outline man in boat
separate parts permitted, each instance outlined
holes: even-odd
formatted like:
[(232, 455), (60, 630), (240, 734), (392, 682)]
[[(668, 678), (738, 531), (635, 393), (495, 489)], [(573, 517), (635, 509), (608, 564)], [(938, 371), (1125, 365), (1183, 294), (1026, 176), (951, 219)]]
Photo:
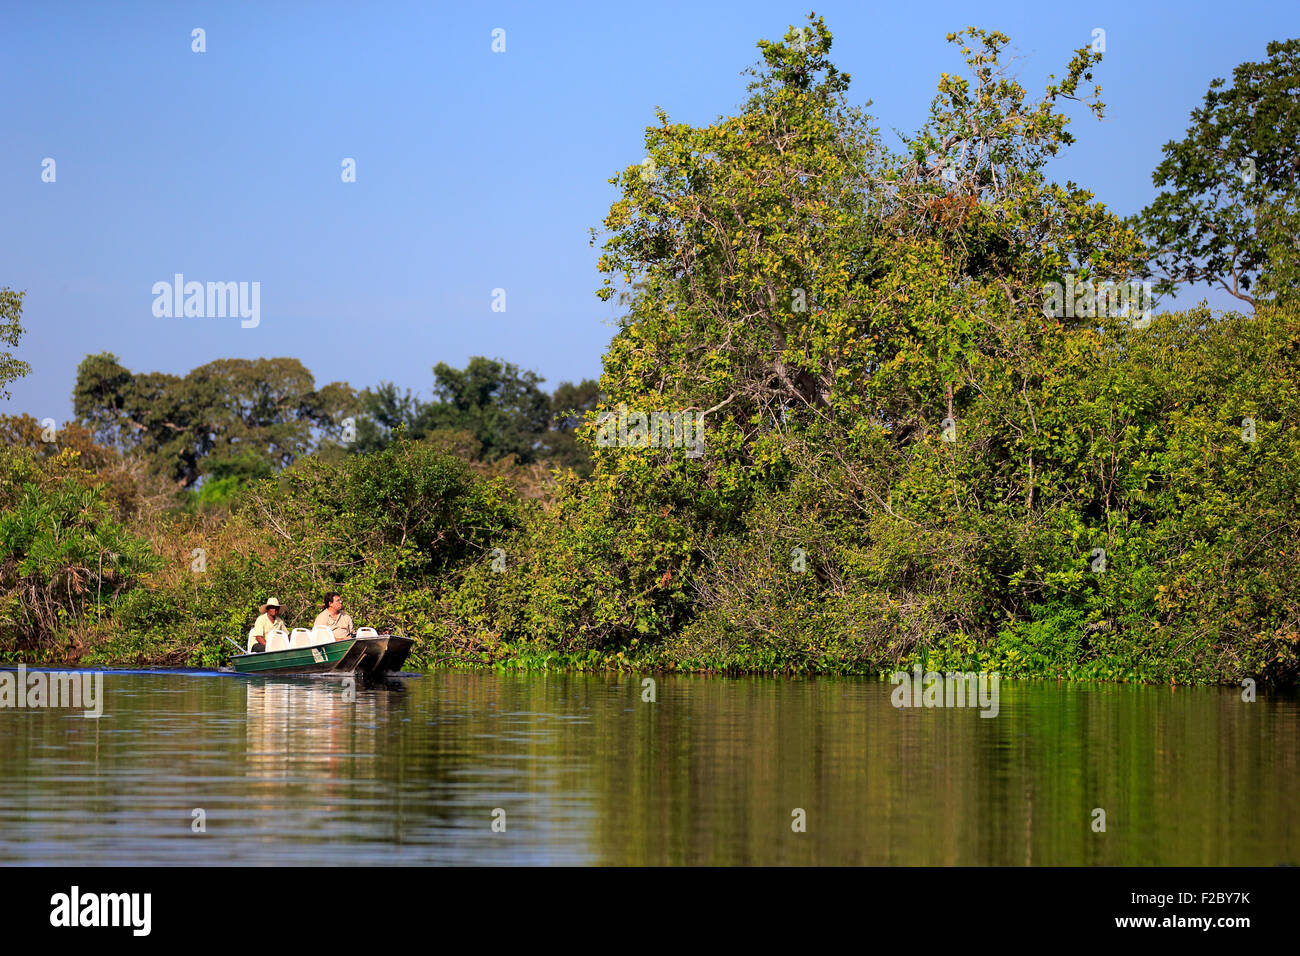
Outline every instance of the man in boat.
[(344, 640), (355, 636), (356, 631), (351, 617), (342, 611), (343, 605), (341, 595), (336, 592), (329, 592), (325, 594), (323, 610), (316, 618), (313, 624), (313, 630), (318, 627), (324, 627), (332, 631), (335, 641)]
[(276, 597), (270, 597), (266, 603), (259, 608), (260, 615), (257, 619), (250, 635), (255, 640), (251, 650), (255, 653), (265, 652), (267, 648), (266, 641), (268, 635), (273, 631), (284, 631), (285, 627), (279, 616), (281, 606)]

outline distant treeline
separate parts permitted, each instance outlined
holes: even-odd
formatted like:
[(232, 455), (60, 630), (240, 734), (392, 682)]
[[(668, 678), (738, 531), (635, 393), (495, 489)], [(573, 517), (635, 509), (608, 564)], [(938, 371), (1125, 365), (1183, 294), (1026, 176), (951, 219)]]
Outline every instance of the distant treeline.
[(225, 483), (269, 476), (305, 455), (342, 451), (361, 455), (386, 448), (400, 428), (413, 440), (437, 433), (460, 444), (467, 457), (492, 463), (509, 456), (522, 465), (541, 461), (585, 471), (589, 458), (573, 439), (574, 427), (599, 399), (596, 382), (563, 383), (550, 395), (542, 390), (543, 379), (508, 362), (475, 356), (463, 370), (439, 362), (433, 369), (433, 401), (423, 402), (389, 382), (358, 391), (346, 383), (332, 382), (317, 389), (312, 375), (296, 358), (224, 359), (208, 363), (183, 376), (129, 371), (110, 353), (88, 356), (79, 366), (73, 397), (75, 418), (103, 446), (141, 457), (156, 473), (189, 490), (206, 478)]

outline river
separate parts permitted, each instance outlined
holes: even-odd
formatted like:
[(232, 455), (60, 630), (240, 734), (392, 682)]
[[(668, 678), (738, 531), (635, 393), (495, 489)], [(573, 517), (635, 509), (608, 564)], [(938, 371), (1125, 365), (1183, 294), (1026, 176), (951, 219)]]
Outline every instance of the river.
[(247, 678), (213, 672), (107, 672), (103, 715), (95, 720), (73, 710), (0, 708), (0, 862), (52, 864), (934, 864), (1300, 865), (1300, 709), (1294, 696), (1243, 701), (1240, 689), (1002, 681), (996, 718), (972, 708), (894, 708), (889, 684), (870, 681), (656, 676), (652, 687), (640, 676), (442, 671), (401, 676), (392, 688), (351, 688), (340, 680)]

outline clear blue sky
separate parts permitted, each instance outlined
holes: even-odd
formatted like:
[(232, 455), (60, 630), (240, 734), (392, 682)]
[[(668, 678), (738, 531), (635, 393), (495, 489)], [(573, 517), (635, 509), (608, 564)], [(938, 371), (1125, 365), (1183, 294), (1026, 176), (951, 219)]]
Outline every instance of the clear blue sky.
[[(741, 70), (758, 58), (754, 43), (802, 22), (810, 3), (357, 3), (11, 3), (0, 9), (0, 120), (7, 146), (0, 154), (0, 284), (28, 291), (20, 355), (34, 366), (0, 410), (67, 419), (76, 365), (88, 352), (113, 351), (134, 371), (183, 372), (219, 357), (294, 356), (324, 382), (344, 379), (359, 388), (387, 378), (428, 396), (434, 362), (462, 365), (473, 354), (499, 356), (544, 374), (549, 386), (598, 374), (617, 309), (594, 298), (599, 279), (588, 237), (616, 195), (607, 178), (643, 156), (642, 133), (659, 104), (675, 119), (699, 124), (731, 111), (745, 96)], [(1102, 124), (1078, 112), (1073, 129), (1081, 141), (1052, 167), (1056, 179), (1079, 181), (1122, 215), (1138, 210), (1154, 195), (1149, 176), (1166, 141), (1180, 137), (1210, 81), (1245, 59), (1263, 59), (1267, 41), (1300, 35), (1300, 3), (1096, 2), (1083, 5), (1007, 2), (900, 4), (860, 1), (814, 4), (836, 37), (832, 55), (886, 133), (919, 127), (940, 73), (962, 68), (944, 34), (971, 25), (1005, 31), (1023, 58), (1022, 81), (1033, 93), (1102, 27), (1108, 48), (1097, 78), (1110, 111)], [(189, 280), (260, 281), (261, 324), (244, 330), (237, 319), (155, 319), (151, 286), (179, 271)], [(357, 183), (339, 180), (344, 157), (356, 158)], [(207, 53), (190, 52), (194, 27), (205, 29)], [(492, 29), (506, 30), (506, 53), (491, 52)], [(57, 182), (40, 181), (45, 157), (56, 159)], [(506, 313), (491, 311), (491, 292), (506, 289)]]

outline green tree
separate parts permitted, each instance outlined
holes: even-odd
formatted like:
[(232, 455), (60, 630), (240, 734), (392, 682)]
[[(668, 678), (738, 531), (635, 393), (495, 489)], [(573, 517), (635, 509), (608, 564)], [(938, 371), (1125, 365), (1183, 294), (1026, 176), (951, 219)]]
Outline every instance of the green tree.
[(550, 427), (543, 437), (540, 456), (555, 466), (573, 468), (581, 475), (590, 474), (591, 458), (588, 448), (577, 440), (577, 429), (600, 403), (601, 395), (598, 383), (591, 379), (585, 379), (578, 383), (562, 382), (550, 397), (551, 414)]
[(1213, 80), (1201, 106), (1193, 110), (1185, 139), (1164, 145), (1164, 158), (1153, 173), (1153, 183), (1163, 191), (1134, 221), (1150, 245), (1150, 266), (1166, 292), (1179, 283), (1202, 282), (1216, 284), (1252, 307), (1262, 300), (1300, 291), (1300, 116), (1300, 39), (1269, 42), (1266, 61), (1243, 63), (1234, 69), (1230, 87), (1222, 77)]
[(124, 406), (132, 391), (133, 377), (130, 371), (121, 365), (118, 357), (110, 352), (87, 355), (78, 366), (73, 395), (74, 413), (102, 444), (124, 450), (134, 445), (136, 440), (128, 421)]
[(11, 647), (32, 649), (47, 643), (59, 632), (97, 618), (123, 591), (135, 586), (140, 575), (157, 564), (146, 542), (131, 533), (113, 517), (107, 498), (96, 484), (67, 474), (45, 476), (29, 470), (25, 481), (8, 489), (0, 515), (0, 637)]
[(388, 381), (358, 394), (360, 411), (356, 439), (349, 450), (361, 455), (384, 449), (394, 440), (400, 428), (408, 439), (421, 439), (438, 434), (437, 440), (451, 447), (460, 446), (462, 436), (472, 438), (465, 455), (491, 462), (513, 453), (521, 463), (543, 460), (557, 466), (589, 471), (590, 454), (576, 440), (575, 431), (600, 398), (596, 381), (562, 382), (549, 397), (538, 388), (543, 380), (533, 372), (522, 372), (516, 365), (475, 356), (463, 372), (441, 363), (435, 368), (437, 402), (425, 403)]
[(110, 353), (88, 356), (79, 367), (73, 398), (75, 416), (101, 440), (125, 451), (139, 451), (156, 470), (186, 489), (192, 487), (204, 472), (207, 460), (254, 455), (277, 471), (318, 447), (325, 436), (339, 436), (344, 415), (356, 408), (356, 397), (348, 385), (336, 382), (317, 390), (311, 373), (296, 359), (221, 359), (195, 369), (184, 377), (161, 373), (130, 373)]
[(998, 60), (1008, 38), (971, 29), (948, 39), (960, 45), (973, 78), (944, 75), (927, 124), (899, 156), (885, 151), (864, 114), (843, 99), (848, 80), (827, 60), (832, 35), (818, 17), (780, 43), (761, 43), (765, 64), (740, 115), (700, 129), (671, 124), (665, 116), (645, 134), (649, 160), (614, 180), (624, 194), (610, 209), (600, 268), (607, 275), (601, 296), (613, 295), (615, 278), (644, 284), (607, 356), (602, 387), (612, 400), (653, 407), (668, 400), (718, 416), (710, 432), (724, 445), (777, 429), (784, 419), (832, 421), (837, 415), (866, 416), (902, 437), (951, 413), (947, 400), (974, 354), (1003, 352), (1012, 339), (1038, 333), (1046, 283), (1074, 273), (1096, 281), (1131, 277), (1138, 246), (1128, 229), (1084, 189), (1047, 182), (1042, 167), (1071, 138), (1060, 104), (1082, 98), (1099, 115), (1103, 107), (1084, 88), (1100, 55), (1083, 48), (1035, 103)]
[(475, 355), (464, 369), (459, 370), (441, 362), (433, 367), (435, 400), (421, 407), (417, 423), (421, 433), (439, 429), (462, 429), (474, 435), (482, 444), (484, 460), (491, 461), (513, 454), (522, 464), (536, 460), (542, 436), (548, 426), (550, 415), (550, 399), (539, 387), (544, 380), (534, 372), (520, 369), (516, 364)]
[(244, 451), (237, 454), (204, 461), (202, 481), (198, 490), (189, 492), (195, 505), (207, 508), (229, 504), (241, 489), (247, 487), (258, 480), (270, 477), (274, 472), (272, 465), (266, 458), (250, 451)]
[[(0, 291), (0, 343), (16, 347), (24, 330), (21, 324), (22, 305), (25, 292), (16, 291), (4, 286)], [(0, 351), (0, 398), (9, 398), (10, 394), (5, 387), (9, 383), (28, 374), (30, 370), (30, 364), (16, 358), (11, 351)]]
[[(1048, 181), (1044, 164), (1072, 139), (1063, 107), (1080, 100), (1097, 116), (1104, 110), (1090, 81), (1099, 55), (1081, 48), (1035, 100), (1000, 61), (1009, 38), (972, 29), (954, 35), (970, 75), (943, 75), (927, 123), (896, 153), (885, 149), (865, 112), (847, 102), (848, 78), (829, 61), (832, 36), (819, 17), (777, 42), (760, 42), (761, 60), (740, 113), (700, 127), (671, 122), (662, 111), (645, 135), (646, 158), (611, 180), (622, 192), (605, 219), (601, 298), (621, 297), (629, 309), (605, 357), (598, 412), (696, 410), (705, 418), (705, 453), (699, 458), (664, 443), (595, 448), (590, 482), (565, 482), (555, 506), (516, 547), (524, 571), (499, 581), (486, 573), (466, 586), (500, 610), (500, 631), (589, 648), (669, 641), (678, 660), (718, 660), (725, 644), (752, 667), (823, 658), (885, 661), (957, 632), (991, 638), (1009, 608), (997, 583), (1032, 562), (1033, 512), (1046, 506), (1037, 473), (1049, 437), (1034, 426), (1044, 380), (1079, 335), (1121, 341), (1128, 323), (1087, 315), (1076, 325), (1044, 318), (1045, 284), (1070, 276), (1096, 281), (1129, 279), (1141, 251), (1133, 232), (1083, 188)], [(997, 394), (1000, 431), (974, 447), (944, 441), (943, 419), (956, 419), (965, 436), (982, 433), (984, 396)], [(806, 576), (790, 574), (790, 556), (798, 545), (806, 551)], [(598, 422), (589, 419), (580, 433), (593, 440)]]
[(384, 381), (374, 388), (367, 388), (358, 394), (359, 417), (356, 423), (356, 439), (349, 447), (354, 454), (367, 454), (382, 450), (394, 440), (398, 429), (403, 428), (408, 437), (417, 438), (423, 436), (423, 427), (419, 424), (424, 406), (408, 389), (402, 391), (392, 382)]

